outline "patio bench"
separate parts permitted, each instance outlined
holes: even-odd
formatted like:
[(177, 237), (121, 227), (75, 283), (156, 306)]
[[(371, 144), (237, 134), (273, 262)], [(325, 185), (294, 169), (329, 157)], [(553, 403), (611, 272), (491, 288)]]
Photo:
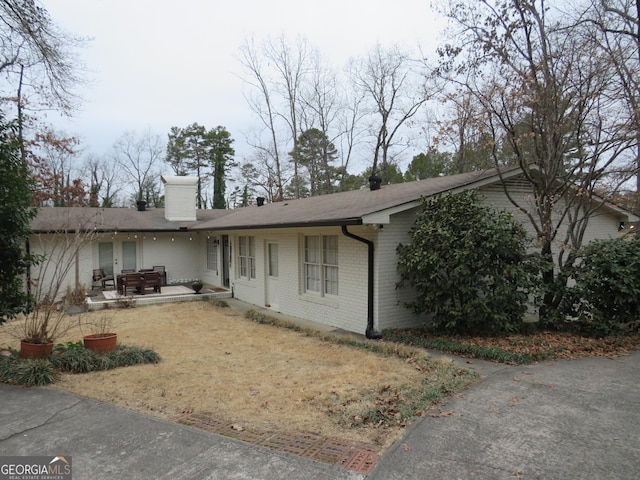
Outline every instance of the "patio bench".
[(152, 289), (153, 292), (161, 293), (161, 288), (162, 280), (161, 273), (157, 271), (147, 271), (142, 274), (143, 278), (143, 285), (141, 289), (141, 294), (144, 294), (146, 289)]
[(147, 289), (152, 289), (154, 292), (161, 293), (161, 276), (159, 272), (148, 271), (146, 272), (126, 273), (118, 276), (117, 281), (118, 294), (127, 295), (133, 293), (144, 295)]

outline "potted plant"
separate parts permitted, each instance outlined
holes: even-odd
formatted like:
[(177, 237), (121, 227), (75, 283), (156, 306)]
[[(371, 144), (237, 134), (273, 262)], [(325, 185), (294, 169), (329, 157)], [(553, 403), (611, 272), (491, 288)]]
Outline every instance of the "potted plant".
[[(113, 313), (104, 311), (95, 316), (85, 318), (79, 317), (79, 323), (80, 329), (83, 335), (83, 341), (85, 348), (100, 353), (115, 350), (117, 342), (117, 333), (114, 333), (112, 327)], [(88, 329), (91, 333), (84, 335), (84, 329)]]
[[(53, 349), (54, 341), (65, 334), (71, 325), (70, 317), (66, 313), (66, 303), (80, 304), (86, 309), (86, 290), (79, 280), (79, 261), (82, 250), (88, 247), (97, 234), (92, 226), (94, 222), (93, 215), (89, 213), (86, 219), (75, 218), (66, 222), (61, 217), (59, 227), (54, 233), (34, 234), (30, 238), (31, 251), (35, 261), (27, 280), (30, 300), (24, 309), (24, 314), (7, 324), (7, 330), (21, 342), (21, 357), (32, 358), (49, 355)], [(77, 286), (73, 288), (65, 288), (71, 283)], [(74, 269), (76, 273), (74, 282), (72, 282)], [(68, 289), (69, 299), (64, 298)]]
[(50, 355), (52, 351), (55, 340), (66, 333), (70, 326), (65, 310), (59, 302), (54, 302), (47, 298), (32, 308), (14, 323), (12, 323), (9, 332), (20, 340), (20, 356), (23, 358), (37, 358)]
[(79, 284), (72, 288), (71, 286), (67, 286), (64, 299), (65, 308), (68, 314), (72, 314), (85, 312), (87, 309), (87, 301), (86, 297), (87, 293), (85, 286), (83, 284)]
[(195, 294), (199, 294), (201, 289), (203, 288), (203, 282), (199, 280), (194, 280), (192, 283), (192, 289), (194, 290)]

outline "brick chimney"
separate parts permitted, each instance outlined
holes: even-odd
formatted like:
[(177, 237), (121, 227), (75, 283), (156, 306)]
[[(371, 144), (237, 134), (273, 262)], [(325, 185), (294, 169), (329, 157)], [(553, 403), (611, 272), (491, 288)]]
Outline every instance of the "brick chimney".
[(169, 221), (196, 221), (196, 191), (198, 179), (196, 177), (176, 176), (160, 176), (165, 188), (165, 218)]

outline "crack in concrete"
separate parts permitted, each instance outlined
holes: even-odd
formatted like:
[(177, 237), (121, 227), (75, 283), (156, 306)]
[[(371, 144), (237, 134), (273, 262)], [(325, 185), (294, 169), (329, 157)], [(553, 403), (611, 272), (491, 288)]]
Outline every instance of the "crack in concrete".
[(45, 426), (50, 423), (58, 416), (66, 411), (70, 410), (74, 408), (85, 401), (84, 399), (80, 399), (74, 403), (69, 406), (62, 409), (56, 411), (43, 421), (29, 428), (24, 429), (16, 432), (6, 437), (0, 438), (0, 442), (6, 441), (11, 439), (25, 434), (29, 432)]

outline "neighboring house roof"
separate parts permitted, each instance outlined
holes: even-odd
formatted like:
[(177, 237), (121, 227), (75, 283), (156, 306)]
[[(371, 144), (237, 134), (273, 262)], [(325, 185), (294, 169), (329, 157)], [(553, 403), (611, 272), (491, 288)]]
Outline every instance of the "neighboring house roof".
[[(494, 169), (426, 179), (418, 181), (383, 186), (377, 190), (364, 189), (273, 203), (230, 210), (197, 210), (197, 221), (179, 222), (165, 220), (165, 209), (148, 209), (141, 212), (135, 209), (71, 207), (42, 208), (32, 224), (32, 231), (36, 233), (57, 231), (62, 227), (72, 229), (78, 225), (100, 231), (120, 231), (125, 232), (199, 230), (229, 230), (298, 227), (351, 225), (382, 223), (388, 223), (390, 215), (419, 206), (422, 198), (449, 192), (456, 193), (463, 190), (492, 184), (521, 175), (521, 171), (517, 166), (500, 171)], [(627, 221), (638, 220), (633, 214), (606, 202), (604, 207)]]

